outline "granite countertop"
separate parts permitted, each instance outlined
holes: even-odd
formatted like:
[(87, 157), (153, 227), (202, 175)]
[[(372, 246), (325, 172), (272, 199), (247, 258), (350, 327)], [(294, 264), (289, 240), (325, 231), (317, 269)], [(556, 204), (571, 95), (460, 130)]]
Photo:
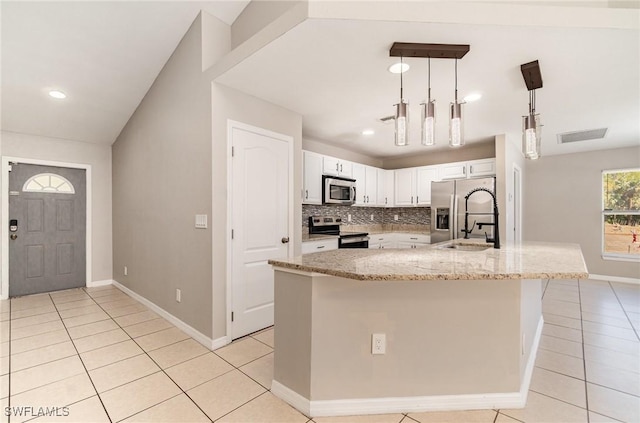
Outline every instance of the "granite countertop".
[(279, 268), (318, 273), (359, 280), (471, 280), (502, 279), (584, 279), (589, 276), (579, 244), (571, 244), (530, 242), (518, 244), (503, 244), (501, 249), (494, 249), (491, 244), (479, 244), (470, 240), (454, 240), (453, 244), (474, 245), (484, 245), (488, 249), (480, 251), (466, 251), (438, 248), (453, 241), (412, 249), (343, 249), (309, 254), (289, 259), (269, 260), (269, 264)]

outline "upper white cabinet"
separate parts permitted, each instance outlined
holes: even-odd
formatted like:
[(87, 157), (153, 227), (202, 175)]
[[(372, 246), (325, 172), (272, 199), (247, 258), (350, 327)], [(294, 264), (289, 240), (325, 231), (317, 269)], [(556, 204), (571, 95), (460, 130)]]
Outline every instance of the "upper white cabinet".
[(428, 166), (391, 170), (386, 170), (335, 158), (308, 151), (303, 151), (303, 204), (322, 204), (322, 174), (355, 179), (356, 183), (356, 205), (362, 206), (401, 207), (429, 206), (431, 198), (431, 182), (450, 179), (462, 179), (495, 175), (496, 167), (495, 159), (484, 159)]
[(458, 162), (456, 163), (452, 163), (440, 165), (439, 176), (441, 180), (452, 179), (456, 179), (467, 178), (467, 162)]
[(431, 183), (439, 180), (439, 166), (424, 166), (416, 169), (416, 205), (421, 206), (426, 206), (431, 204)]
[(375, 206), (377, 205), (378, 182), (377, 174), (378, 175), (377, 168), (356, 163), (353, 163), (353, 177), (356, 181), (356, 205)]
[(486, 176), (494, 176), (496, 173), (496, 160), (492, 158), (493, 159), (488, 159), (476, 160), (468, 162), (468, 171), (469, 177)]
[(303, 204), (322, 204), (322, 176), (323, 156), (313, 152), (307, 151), (303, 151)]
[(483, 159), (464, 162), (459, 162), (439, 165), (440, 171), (439, 177), (443, 180), (450, 179), (459, 179), (483, 176), (492, 176), (496, 173), (494, 157), (489, 159)]
[(426, 206), (431, 204), (431, 182), (439, 180), (439, 166), (424, 166), (424, 167), (401, 169), (395, 170), (395, 206)]
[(394, 178), (394, 172), (381, 169), (377, 169), (377, 205), (385, 207), (391, 207), (394, 203), (393, 198), (394, 186), (393, 188)]
[(401, 169), (395, 170), (395, 180), (394, 189), (395, 197), (394, 206), (415, 206), (416, 186), (416, 168), (409, 168), (407, 169)]
[(322, 170), (323, 174), (328, 175), (344, 177), (349, 178), (353, 178), (353, 166), (352, 162), (347, 161), (328, 156), (323, 156), (323, 165)]

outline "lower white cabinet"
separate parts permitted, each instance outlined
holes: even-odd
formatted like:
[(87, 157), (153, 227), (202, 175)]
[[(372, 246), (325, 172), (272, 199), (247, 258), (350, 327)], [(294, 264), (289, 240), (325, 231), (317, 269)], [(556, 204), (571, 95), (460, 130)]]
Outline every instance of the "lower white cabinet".
[(430, 236), (428, 235), (417, 234), (407, 233), (396, 233), (395, 236), (396, 240), (397, 248), (411, 248), (411, 249), (420, 247), (425, 246), (430, 244)]
[(395, 233), (370, 234), (369, 249), (403, 249), (416, 248), (430, 244), (430, 236), (428, 235), (407, 233), (401, 233), (393, 232)]
[(331, 238), (329, 239), (325, 239), (313, 241), (308, 241), (302, 242), (301, 249), (302, 254), (306, 254), (316, 252), (335, 250), (338, 249), (338, 238)]

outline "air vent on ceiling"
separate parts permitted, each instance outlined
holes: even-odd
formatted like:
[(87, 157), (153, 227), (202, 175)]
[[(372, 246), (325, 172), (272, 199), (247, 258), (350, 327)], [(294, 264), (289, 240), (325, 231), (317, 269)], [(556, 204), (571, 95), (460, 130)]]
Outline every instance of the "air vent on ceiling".
[(558, 143), (561, 144), (590, 140), (600, 139), (604, 138), (609, 128), (600, 128), (598, 129), (587, 130), (581, 131), (570, 132), (559, 134), (557, 135)]
[(385, 124), (387, 124), (392, 122), (395, 120), (395, 116), (394, 115), (390, 115), (385, 117), (379, 118), (379, 121)]

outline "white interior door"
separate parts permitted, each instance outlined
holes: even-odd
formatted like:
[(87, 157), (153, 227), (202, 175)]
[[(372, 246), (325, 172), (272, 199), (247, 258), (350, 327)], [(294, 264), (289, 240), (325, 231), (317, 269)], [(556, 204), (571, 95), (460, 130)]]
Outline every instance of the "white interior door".
[(289, 138), (266, 132), (254, 131), (248, 128), (233, 126), (230, 134), (234, 153), (232, 160), (231, 227), (233, 231), (232, 248), (232, 281), (231, 308), (232, 312), (231, 335), (234, 339), (269, 326), (273, 324), (274, 302), (274, 275), (271, 266), (266, 262), (270, 259), (287, 257), (289, 252), (289, 202), (291, 197), (289, 175)]
[(513, 169), (513, 203), (512, 201), (513, 209), (513, 239), (517, 242), (522, 242), (522, 222), (521, 203), (522, 199), (521, 192), (522, 181), (521, 176), (521, 169), (514, 164)]

